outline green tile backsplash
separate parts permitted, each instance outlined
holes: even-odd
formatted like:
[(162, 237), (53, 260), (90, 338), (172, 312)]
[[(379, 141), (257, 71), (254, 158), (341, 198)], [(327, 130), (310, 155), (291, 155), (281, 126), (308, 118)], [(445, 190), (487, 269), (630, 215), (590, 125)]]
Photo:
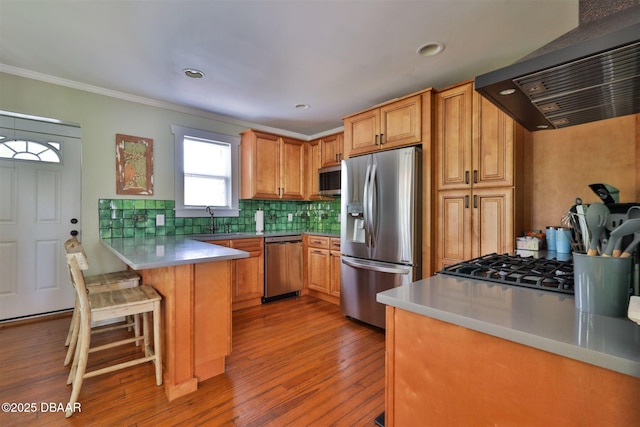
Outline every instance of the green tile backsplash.
[[(99, 199), (98, 204), (100, 238), (130, 237), (146, 235), (153, 236), (197, 234), (211, 234), (211, 220), (209, 216), (193, 218), (175, 218), (175, 202), (171, 200)], [(264, 210), (264, 227), (266, 232), (275, 231), (296, 231), (300, 230), (316, 232), (339, 233), (340, 198), (330, 201), (289, 201), (239, 200), (240, 213), (239, 217), (214, 217), (215, 233), (234, 232), (255, 232), (254, 214), (257, 209)], [(157, 214), (165, 214), (165, 226), (157, 226), (155, 219)], [(288, 214), (293, 214), (293, 221), (288, 221)]]

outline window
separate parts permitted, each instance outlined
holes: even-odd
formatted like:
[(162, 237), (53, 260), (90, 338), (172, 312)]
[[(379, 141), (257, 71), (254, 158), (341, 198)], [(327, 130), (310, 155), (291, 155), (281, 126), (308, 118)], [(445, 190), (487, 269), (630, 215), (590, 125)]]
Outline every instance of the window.
[(175, 182), (176, 216), (181, 217), (196, 217), (207, 216), (206, 207), (211, 206), (217, 216), (239, 216), (238, 201), (239, 186), (238, 169), (238, 154), (240, 138), (211, 132), (172, 125), (172, 131), (175, 137)]
[(4, 137), (0, 136), (0, 158), (33, 161), (40, 162), (57, 163), (61, 163), (60, 154), (61, 147), (59, 143), (53, 142), (42, 143), (28, 140), (22, 140), (16, 139), (12, 140), (2, 141)]

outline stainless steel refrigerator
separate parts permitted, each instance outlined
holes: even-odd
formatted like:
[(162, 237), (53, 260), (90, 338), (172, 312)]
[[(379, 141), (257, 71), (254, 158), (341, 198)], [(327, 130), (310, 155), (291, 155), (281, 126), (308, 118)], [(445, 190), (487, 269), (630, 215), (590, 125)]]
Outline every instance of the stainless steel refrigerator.
[(376, 293), (414, 281), (421, 277), (421, 149), (416, 146), (355, 157), (342, 161), (341, 180), (342, 184), (341, 193), (341, 280), (340, 303), (342, 314), (379, 327), (385, 328), (385, 306), (376, 301)]

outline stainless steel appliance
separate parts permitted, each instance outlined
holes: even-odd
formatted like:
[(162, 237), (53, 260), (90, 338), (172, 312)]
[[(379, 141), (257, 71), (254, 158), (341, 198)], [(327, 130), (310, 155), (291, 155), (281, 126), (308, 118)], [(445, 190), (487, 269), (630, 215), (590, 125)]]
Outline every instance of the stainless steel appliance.
[(265, 283), (263, 303), (290, 296), (297, 295), (303, 286), (303, 258), (302, 235), (286, 235), (284, 236), (274, 236), (265, 238)]
[(555, 258), (544, 258), (524, 257), (517, 255), (497, 254), (493, 253), (445, 267), (438, 273), (449, 275), (509, 285), (519, 286), (570, 294), (574, 295), (574, 283), (573, 264), (571, 260), (559, 260)]
[(640, 112), (638, 93), (640, 85), (640, 5), (635, 2), (626, 2), (620, 7), (614, 9), (608, 1), (590, 2), (580, 0), (578, 27), (511, 65), (475, 78), (475, 89), (530, 131), (563, 127), (632, 114)]
[(320, 168), (318, 171), (318, 180), (319, 194), (321, 195), (330, 196), (341, 195), (341, 166), (332, 166), (330, 167)]
[(341, 281), (340, 302), (342, 314), (382, 328), (385, 328), (385, 307), (376, 301), (376, 293), (414, 281), (421, 276), (421, 150), (418, 146), (355, 157), (342, 161), (341, 232)]

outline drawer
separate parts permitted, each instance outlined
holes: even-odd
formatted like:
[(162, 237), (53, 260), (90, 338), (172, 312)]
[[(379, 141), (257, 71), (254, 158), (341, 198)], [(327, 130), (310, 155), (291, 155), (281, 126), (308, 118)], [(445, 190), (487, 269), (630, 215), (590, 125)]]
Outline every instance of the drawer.
[(263, 250), (264, 246), (264, 238), (247, 238), (245, 239), (238, 239), (230, 241), (230, 247), (236, 249), (248, 252), (258, 252)]
[(324, 249), (329, 249), (330, 247), (330, 238), (325, 236), (320, 236), (310, 235), (308, 239), (309, 244), (308, 242), (309, 247), (312, 247)]
[(340, 250), (340, 238), (331, 238), (330, 241), (330, 247), (331, 251), (335, 251), (339, 252)]

